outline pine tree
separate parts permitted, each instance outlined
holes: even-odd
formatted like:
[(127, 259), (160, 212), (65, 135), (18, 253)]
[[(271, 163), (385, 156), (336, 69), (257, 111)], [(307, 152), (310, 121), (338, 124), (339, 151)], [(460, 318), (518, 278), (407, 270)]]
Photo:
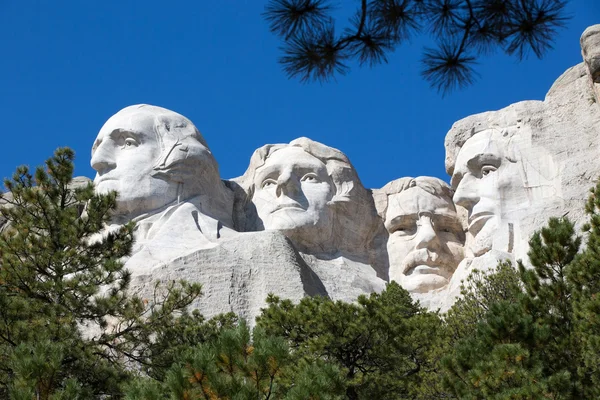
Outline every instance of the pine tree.
[(359, 297), (357, 304), (332, 301), (321, 297), (306, 298), (296, 305), (289, 301), (270, 296), (267, 301), (269, 306), (257, 320), (259, 326), (264, 328), (267, 333), (285, 338), (291, 347), (294, 359), (304, 362), (314, 362), (318, 360), (335, 365), (339, 370), (341, 380), (346, 383), (346, 399), (360, 399), (375, 398), (379, 399), (418, 398), (423, 393), (421, 386), (425, 375), (435, 372), (429, 358), (442, 322), (436, 314), (427, 312), (412, 301), (409, 294), (393, 281), (382, 293)]
[(235, 328), (238, 321), (237, 316), (232, 313), (222, 314), (206, 320), (197, 309), (190, 312), (186, 310), (168, 324), (156, 330), (155, 335), (152, 339), (151, 352), (147, 364), (143, 369), (145, 375), (159, 382), (164, 382), (168, 371), (181, 360), (183, 356), (190, 348), (195, 347), (203, 343), (209, 343), (215, 341), (223, 330), (229, 330)]
[(600, 398), (600, 392), (600, 181), (593, 190), (586, 205), (586, 211), (590, 216), (590, 222), (583, 228), (588, 234), (586, 248), (574, 261), (568, 272), (567, 279), (571, 285), (572, 295), (572, 303), (576, 336), (575, 340), (581, 344), (581, 356), (584, 363), (577, 371), (578, 378), (581, 383), (581, 388), (584, 398)]
[(221, 330), (217, 336), (202, 344), (189, 347), (179, 355), (177, 363), (167, 372), (165, 381), (161, 383), (147, 379), (140, 379), (129, 384), (126, 390), (128, 400), (141, 400), (166, 398), (189, 399), (235, 399), (242, 400), (271, 399), (302, 400), (312, 398), (326, 400), (340, 399), (344, 386), (338, 379), (338, 373), (334, 366), (319, 362), (294, 364), (288, 346), (282, 338), (267, 335), (263, 329), (256, 328), (251, 332), (243, 320), (237, 327)]
[(488, 272), (483, 272), (476, 269), (471, 272), (466, 281), (461, 284), (461, 295), (445, 316), (445, 329), (447, 336), (447, 344), (451, 345), (462, 339), (472, 335), (478, 324), (489, 310), (492, 304), (502, 301), (514, 302), (522, 292), (522, 286), (518, 272), (510, 262), (500, 262), (495, 268), (491, 268)]
[[(577, 339), (571, 295), (573, 289), (567, 279), (582, 240), (575, 235), (573, 224), (565, 219), (551, 218), (547, 226), (534, 234), (529, 243), (530, 249), (528, 255), (533, 268), (527, 269), (519, 262), (519, 285), (512, 284), (509, 298), (496, 297), (478, 312), (477, 322), (473, 334), (464, 336), (454, 344), (451, 354), (442, 361), (446, 371), (445, 383), (459, 398), (522, 399), (553, 398), (583, 398), (582, 383), (577, 378), (577, 372), (582, 366), (580, 346)], [(490, 279), (498, 283), (497, 274)]]
[[(0, 210), (0, 214), (6, 222), (0, 237), (0, 397), (46, 399), (119, 397), (121, 384), (129, 378), (131, 369), (152, 366), (152, 358), (168, 350), (163, 343), (150, 340), (164, 334), (166, 327), (174, 325), (177, 313), (185, 312), (185, 307), (200, 294), (200, 287), (182, 282), (157, 287), (157, 302), (150, 304), (140, 298), (125, 294), (131, 277), (120, 260), (131, 252), (134, 224), (128, 224), (116, 231), (105, 235), (99, 235), (115, 207), (116, 193), (96, 195), (92, 184), (75, 188), (71, 187), (74, 153), (70, 149), (62, 148), (32, 175), (27, 167), (19, 167), (11, 180), (5, 180), (5, 188), (12, 193), (1, 197), (5, 205)], [(90, 330), (95, 327), (97, 331), (93, 336)]]

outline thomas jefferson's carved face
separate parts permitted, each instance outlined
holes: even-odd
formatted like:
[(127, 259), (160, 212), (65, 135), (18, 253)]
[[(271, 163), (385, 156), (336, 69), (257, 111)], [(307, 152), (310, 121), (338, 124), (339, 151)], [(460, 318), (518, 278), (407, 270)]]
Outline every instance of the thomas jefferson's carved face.
[(420, 187), (414, 186), (399, 193), (388, 196), (388, 206), (385, 217), (385, 226), (390, 235), (388, 240), (387, 247), (390, 264), (390, 280), (394, 280), (410, 292), (424, 293), (445, 286), (449, 281), (454, 271), (463, 257), (463, 249), (464, 235), (453, 204), (450, 199), (445, 199), (432, 194)]
[(136, 216), (164, 206), (176, 200), (177, 196), (177, 183), (158, 178), (152, 177), (153, 167), (161, 154), (161, 150), (154, 127), (154, 119), (151, 114), (127, 109), (118, 113), (109, 119), (101, 129), (93, 146), (91, 165), (97, 172), (94, 182), (97, 192), (104, 193), (114, 190), (118, 192), (117, 213), (127, 215), (132, 218)]
[(289, 146), (278, 150), (271, 154), (263, 165), (256, 170), (254, 178), (255, 189), (252, 200), (256, 208), (259, 217), (265, 229), (274, 229), (284, 231), (288, 237), (301, 237), (305, 239), (318, 239), (318, 236), (331, 233), (330, 211), (327, 204), (335, 192), (324, 163), (299, 147)]

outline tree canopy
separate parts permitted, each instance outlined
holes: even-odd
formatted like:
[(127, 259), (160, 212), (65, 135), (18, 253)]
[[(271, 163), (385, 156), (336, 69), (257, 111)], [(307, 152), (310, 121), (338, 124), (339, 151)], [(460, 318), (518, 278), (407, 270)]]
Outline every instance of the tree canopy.
[(115, 193), (96, 195), (92, 185), (72, 186), (73, 151), (61, 149), (33, 174), (23, 166), (5, 184), (11, 195), (2, 195), (1, 218), (6, 222), (0, 230), (0, 397), (14, 399), (224, 399), (322, 399), (571, 399), (600, 398), (600, 182), (585, 205), (590, 218), (582, 233), (567, 218), (553, 218), (530, 239), (529, 267), (502, 262), (487, 273), (473, 271), (462, 287), (462, 298), (445, 314), (428, 311), (412, 300), (408, 292), (392, 281), (383, 292), (360, 297), (352, 304), (321, 297), (308, 297), (296, 303), (270, 295), (254, 329), (231, 313), (208, 319), (186, 307), (200, 295), (200, 285), (183, 282), (157, 283), (155, 300), (150, 301), (127, 292), (130, 277), (121, 260), (131, 252), (133, 223), (109, 232), (103, 229), (115, 205)]
[[(171, 354), (175, 354), (181, 337), (195, 325), (205, 324), (203, 318), (196, 313), (188, 313), (186, 308), (200, 293), (200, 285), (174, 282), (156, 286), (156, 298), (151, 302), (127, 292), (131, 276), (120, 260), (131, 251), (134, 225), (130, 223), (106, 234), (101, 233), (115, 206), (116, 193), (97, 195), (92, 184), (73, 188), (72, 182), (74, 152), (63, 147), (32, 175), (27, 167), (19, 167), (12, 178), (4, 181), (10, 196), (4, 195), (0, 214), (5, 221), (0, 237), (0, 398), (39, 399), (118, 397), (121, 392), (120, 385), (132, 377), (132, 370), (153, 371), (170, 367)], [(197, 334), (192, 338), (199, 340), (201, 335)]]

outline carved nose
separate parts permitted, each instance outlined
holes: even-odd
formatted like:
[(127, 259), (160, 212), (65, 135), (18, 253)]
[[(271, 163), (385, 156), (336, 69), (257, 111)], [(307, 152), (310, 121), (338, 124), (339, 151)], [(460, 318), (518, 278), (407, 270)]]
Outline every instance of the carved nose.
[(418, 229), (417, 238), (416, 249), (424, 249), (437, 250), (440, 246), (440, 242), (430, 217), (420, 217), (420, 225)]
[(475, 187), (476, 182), (471, 182), (471, 179), (468, 175), (463, 177), (456, 190), (453, 196), (453, 201), (456, 205), (460, 205), (466, 209), (470, 212), (474, 206), (479, 200), (479, 196), (477, 191)]
[(290, 197), (294, 197), (298, 193), (299, 189), (299, 181), (295, 175), (291, 171), (287, 170), (282, 173), (279, 177), (277, 181), (277, 188), (276, 193), (277, 197), (284, 195)]
[(92, 158), (90, 163), (92, 168), (98, 172), (101, 175), (115, 168), (116, 164), (113, 155), (108, 150), (106, 145), (100, 144), (93, 153)]

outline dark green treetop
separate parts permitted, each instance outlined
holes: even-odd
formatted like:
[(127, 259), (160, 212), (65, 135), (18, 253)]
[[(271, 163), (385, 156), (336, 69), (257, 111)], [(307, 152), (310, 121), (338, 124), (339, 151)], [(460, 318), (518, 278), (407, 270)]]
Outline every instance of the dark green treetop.
[(160, 339), (174, 323), (177, 315), (187, 316), (186, 306), (200, 294), (200, 286), (174, 282), (157, 286), (156, 298), (153, 302), (125, 293), (130, 281), (130, 275), (120, 260), (131, 252), (134, 227), (132, 223), (106, 234), (101, 233), (115, 206), (116, 194), (96, 195), (92, 183), (81, 187), (72, 187), (74, 152), (67, 148), (60, 148), (42, 167), (38, 167), (32, 175), (27, 167), (19, 167), (11, 179), (5, 180), (5, 187), (12, 194), (1, 197), (4, 203), (0, 213), (5, 222), (0, 238), (0, 397), (49, 399), (56, 398), (119, 396), (121, 383), (128, 379), (131, 370), (158, 367), (152, 362), (167, 350)]

